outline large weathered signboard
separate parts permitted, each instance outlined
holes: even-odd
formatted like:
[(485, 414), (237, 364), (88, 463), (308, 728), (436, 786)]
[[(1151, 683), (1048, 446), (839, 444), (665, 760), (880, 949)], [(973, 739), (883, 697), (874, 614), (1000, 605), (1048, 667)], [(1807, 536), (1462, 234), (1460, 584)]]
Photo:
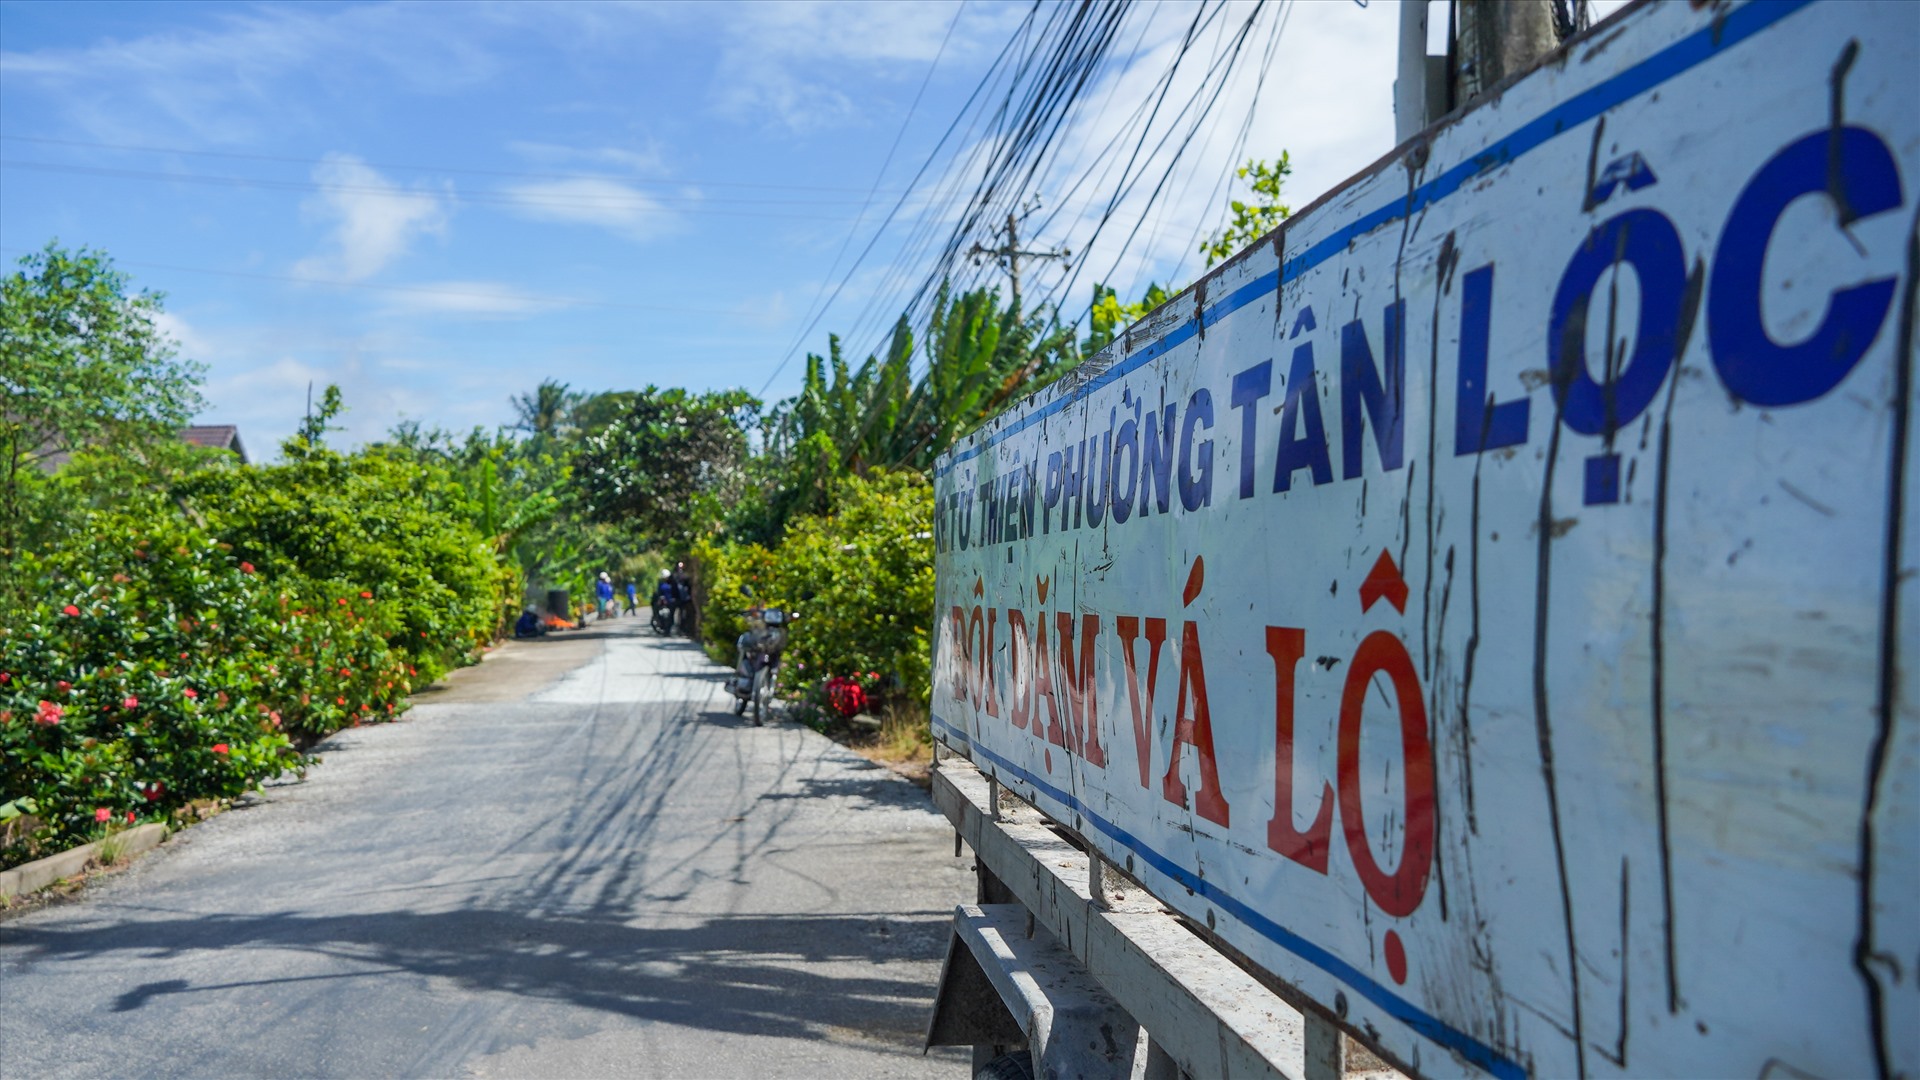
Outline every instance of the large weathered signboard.
[(1640, 6), (1484, 106), (1415, 141), (1159, 311), (1096, 362), (987, 426), (938, 464), (937, 734), (1082, 835), (1160, 895), (1423, 1074), (1920, 1076), (1920, 726), (1911, 671), (1916, 641), (1915, 232), (1920, 180), (1920, 4), (1754, 2)]

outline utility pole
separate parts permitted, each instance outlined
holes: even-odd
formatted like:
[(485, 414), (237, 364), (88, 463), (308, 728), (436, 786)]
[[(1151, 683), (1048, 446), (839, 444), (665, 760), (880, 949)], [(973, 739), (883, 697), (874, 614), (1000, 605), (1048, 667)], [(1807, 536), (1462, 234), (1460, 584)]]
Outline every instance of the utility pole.
[(1394, 89), (1396, 141), (1402, 143), (1442, 116), (1480, 96), (1505, 79), (1531, 66), (1574, 34), (1589, 28), (1590, 14), (1587, 0), (1447, 0), (1448, 55), (1426, 55), (1430, 0), (1403, 0), (1400, 11), (1398, 71)]
[(1563, 39), (1586, 27), (1585, 2), (1568, 4), (1554, 0), (1457, 0), (1459, 21), (1456, 49), (1455, 83), (1458, 101), (1465, 103), (1527, 67), (1559, 46)]
[(1055, 251), (1029, 251), (1019, 248), (1018, 221), (1038, 206), (1037, 200), (1021, 212), (1009, 211), (1006, 218), (1004, 243), (990, 249), (977, 241), (969, 251), (969, 255), (976, 259), (992, 257), (1006, 268), (1011, 282), (1011, 311), (1017, 318), (1021, 308), (1021, 259), (1070, 259), (1071, 251), (1065, 248)]

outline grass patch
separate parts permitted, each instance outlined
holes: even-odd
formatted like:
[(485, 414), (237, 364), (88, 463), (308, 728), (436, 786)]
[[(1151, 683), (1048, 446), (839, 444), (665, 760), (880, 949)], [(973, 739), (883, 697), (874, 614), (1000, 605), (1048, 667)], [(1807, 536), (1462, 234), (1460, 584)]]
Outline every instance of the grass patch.
[(97, 843), (94, 858), (102, 867), (110, 867), (123, 858), (126, 853), (126, 838), (120, 830), (116, 829), (103, 836)]

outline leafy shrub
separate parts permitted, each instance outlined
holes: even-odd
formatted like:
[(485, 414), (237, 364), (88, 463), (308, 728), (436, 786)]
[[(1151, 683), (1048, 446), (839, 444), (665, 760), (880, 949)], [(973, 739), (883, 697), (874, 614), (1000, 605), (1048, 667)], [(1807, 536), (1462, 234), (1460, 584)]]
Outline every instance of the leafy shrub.
[(707, 592), (702, 616), (709, 651), (718, 662), (732, 663), (735, 640), (743, 628), (736, 601), (740, 584), (753, 584), (757, 596), (801, 609), (802, 617), (792, 630), (782, 676), (788, 690), (804, 690), (828, 678), (880, 672), (881, 680), (866, 691), (925, 702), (930, 693), (930, 631), (933, 615), (932, 486), (916, 473), (875, 471), (865, 478), (849, 477), (837, 486), (833, 513), (795, 519), (778, 549), (770, 551), (757, 545), (696, 545), (695, 554)]
[(377, 588), (383, 607), (382, 629), (423, 685), (473, 659), (499, 628), (501, 613), (520, 590), (514, 569), (504, 566), (474, 525), (470, 497), (446, 469), (391, 448), (374, 448), (346, 456), (296, 438), (285, 445), (286, 464), (196, 473), (176, 490), (207, 520), (210, 530), (234, 544), (234, 553), (275, 577), (315, 583), (333, 601)]
[(791, 524), (774, 560), (787, 596), (813, 593), (793, 634), (787, 671), (793, 686), (831, 676), (880, 672), (884, 691), (924, 702), (929, 697), (934, 584), (932, 529), (933, 501), (931, 484), (918, 473), (876, 471), (865, 478), (850, 477), (839, 486), (833, 514), (800, 518)]
[(737, 661), (735, 650), (738, 637), (745, 631), (744, 610), (753, 603), (740, 592), (747, 585), (762, 602), (794, 604), (782, 591), (783, 579), (777, 568), (775, 552), (756, 544), (720, 544), (704, 539), (695, 544), (692, 553), (698, 577), (696, 599), (700, 614), (700, 632), (711, 659), (732, 667)]
[(9, 862), (82, 841), (107, 823), (162, 817), (194, 800), (235, 797), (265, 779), (306, 763), (292, 736), (312, 738), (364, 719), (387, 718), (403, 707), (410, 686), (404, 659), (386, 644), (392, 619), (372, 595), (299, 595), (279, 589), (227, 545), (175, 516), (134, 517), (102, 514), (92, 518), (86, 539), (23, 562), (40, 586), (40, 599), (13, 614), (0, 633), (0, 791), (7, 800), (32, 799), (44, 828), (0, 856)]

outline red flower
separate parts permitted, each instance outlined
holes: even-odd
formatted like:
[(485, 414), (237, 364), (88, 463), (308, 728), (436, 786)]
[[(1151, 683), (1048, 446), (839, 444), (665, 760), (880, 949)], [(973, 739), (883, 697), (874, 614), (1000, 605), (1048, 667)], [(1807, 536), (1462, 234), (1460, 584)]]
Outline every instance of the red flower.
[(126, 822), (130, 825), (136, 821), (136, 813), (132, 810), (128, 810), (126, 813)]
[(359, 594), (362, 599), (373, 599), (373, 594), (369, 591), (363, 591)]
[(41, 699), (38, 704), (36, 722), (44, 726), (52, 726), (59, 723), (64, 713), (63, 706)]
[(113, 813), (107, 808), (101, 807), (96, 809), (94, 816), (97, 822), (104, 823), (111, 819)]
[(345, 706), (346, 702), (343, 696), (336, 698), (336, 704), (340, 706)]
[(243, 562), (240, 565), (241, 571), (246, 574), (251, 574), (255, 572), (255, 567), (249, 562)]
[(193, 699), (197, 699), (198, 695), (196, 691), (191, 688), (187, 688), (183, 691), (186, 698)]
[(0, 684), (5, 684), (11, 682), (11, 677), (10, 673), (0, 672)]
[(347, 677), (351, 675), (351, 668), (343, 667), (339, 670), (339, 674), (344, 677)]
[(341, 606), (346, 606), (348, 602), (345, 598), (338, 598), (337, 603)]
[(211, 748), (213, 753), (220, 755), (225, 755), (229, 753), (229, 748), (228, 744), (222, 743), (216, 743)]
[(165, 792), (165, 784), (157, 782), (145, 790), (145, 797), (148, 802), (157, 801)]
[(123, 707), (127, 709), (132, 709), (137, 708), (139, 703), (137, 697), (130, 695), (123, 700)]
[(59, 690), (63, 691), (63, 692), (71, 690), (71, 683), (65, 680), (61, 680), (56, 683)]
[(62, 609), (64, 614), (71, 617), (78, 616), (81, 612), (75, 605), (69, 604)]

